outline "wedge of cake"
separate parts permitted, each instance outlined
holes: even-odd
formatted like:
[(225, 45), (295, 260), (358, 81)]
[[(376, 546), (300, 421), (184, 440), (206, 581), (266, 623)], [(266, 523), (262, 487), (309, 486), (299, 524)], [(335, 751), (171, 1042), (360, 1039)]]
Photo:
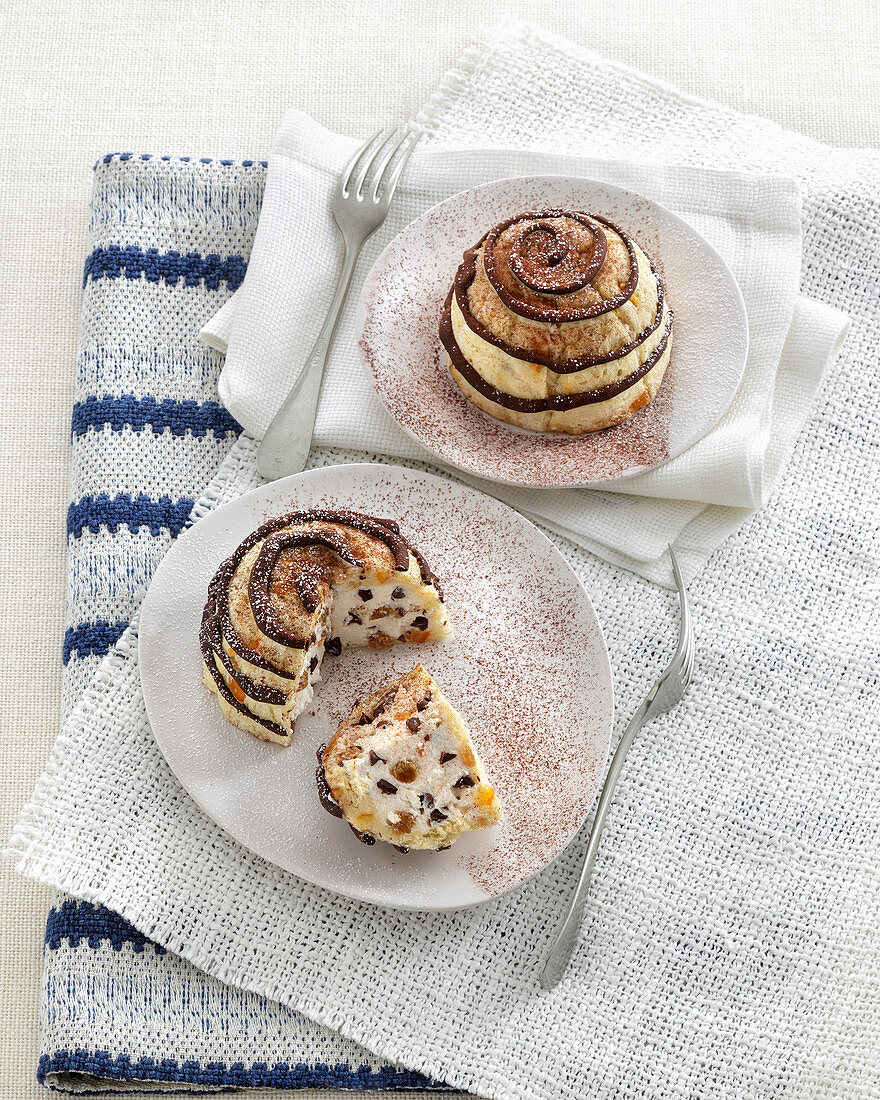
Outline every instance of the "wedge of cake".
[(200, 631), (203, 683), (217, 698), (222, 711), (231, 723), (261, 739), (287, 745), (292, 739), (296, 719), (310, 703), (325, 653), (336, 656), (351, 645), (382, 649), (398, 643), (419, 643), (443, 639), (451, 632), (440, 586), (422, 554), (402, 536), (397, 523), (339, 509), (291, 513), (268, 521), (248, 536), (219, 568), (210, 583)]
[(344, 819), (366, 844), (380, 839), (403, 850), (446, 848), (465, 833), (498, 824), (502, 815), (501, 805), (487, 777), (464, 720), (446, 700), (430, 673), (418, 664), (409, 674), (384, 685), (356, 707), (323, 750), (319, 750), (318, 785), (322, 803), (328, 811)]

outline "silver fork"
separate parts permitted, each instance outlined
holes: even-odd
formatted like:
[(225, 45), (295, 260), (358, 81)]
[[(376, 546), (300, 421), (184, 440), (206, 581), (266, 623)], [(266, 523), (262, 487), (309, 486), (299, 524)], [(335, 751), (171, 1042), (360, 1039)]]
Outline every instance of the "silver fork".
[(551, 989), (558, 983), (568, 965), (581, 924), (591, 876), (607, 811), (628, 750), (636, 734), (643, 726), (679, 703), (687, 691), (693, 672), (695, 646), (687, 594), (675, 553), (670, 545), (669, 551), (680, 602), (680, 632), (678, 646), (667, 668), (655, 683), (627, 726), (614, 753), (599, 799), (579, 879), (565, 916), (544, 960), (539, 973), (539, 982), (542, 988)]
[(384, 221), (400, 177), (419, 136), (416, 131), (378, 131), (359, 149), (343, 171), (332, 197), (332, 214), (344, 240), (344, 258), (335, 292), (323, 326), (296, 382), (269, 427), (258, 450), (257, 465), (261, 476), (270, 480), (302, 471), (308, 460), (325, 363), (359, 253), (364, 243)]

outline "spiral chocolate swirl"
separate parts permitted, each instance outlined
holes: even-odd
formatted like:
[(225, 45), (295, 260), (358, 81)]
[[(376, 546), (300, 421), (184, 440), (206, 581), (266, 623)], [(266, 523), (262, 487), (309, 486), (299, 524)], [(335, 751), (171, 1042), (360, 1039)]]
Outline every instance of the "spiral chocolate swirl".
[[(293, 691), (309, 680), (302, 663), (305, 658), (291, 659), (292, 651), (306, 653), (320, 643), (316, 613), (324, 606), (330, 586), (339, 575), (382, 567), (382, 572), (408, 574), (413, 571), (442, 598), (439, 585), (422, 554), (403, 537), (396, 522), (342, 510), (317, 509), (290, 513), (266, 522), (249, 535), (220, 566), (210, 582), (198, 639), (205, 667), (214, 689), (231, 712), (264, 729), (273, 740), (288, 740), (291, 731), (255, 712), (254, 703), (276, 708), (286, 706)], [(258, 640), (246, 644), (236, 627), (230, 595), (235, 581), (238, 587), (239, 618), (244, 610), (253, 620), (250, 630)], [(270, 674), (268, 684), (255, 678), (261, 671)], [(301, 551), (294, 555), (295, 568), (291, 567), (290, 551)]]
[(464, 257), (441, 315), (440, 336), (448, 355), (452, 376), (468, 398), (493, 415), (528, 427), (575, 432), (598, 429), (621, 421), (652, 399), (669, 359), (673, 316), (665, 300), (664, 284), (649, 260), (625, 232), (600, 215), (554, 209), (516, 215), (494, 226)]
[[(547, 294), (562, 294), (575, 292), (589, 284), (602, 267), (607, 255), (607, 239), (599, 224), (581, 215), (573, 215), (571, 220), (578, 222), (589, 230), (592, 240), (589, 250), (584, 252), (558, 222), (539, 220), (528, 225), (513, 242), (508, 253), (508, 263), (511, 271), (526, 287)], [(521, 215), (491, 231), (486, 242), (486, 271), (501, 296), (505, 289), (497, 275), (496, 262), (503, 252), (498, 243), (498, 237), (502, 230), (530, 216)]]

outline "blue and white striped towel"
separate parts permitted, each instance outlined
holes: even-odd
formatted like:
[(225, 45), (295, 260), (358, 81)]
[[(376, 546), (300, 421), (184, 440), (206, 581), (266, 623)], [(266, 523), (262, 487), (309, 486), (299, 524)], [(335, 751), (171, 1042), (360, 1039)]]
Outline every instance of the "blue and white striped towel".
[[(262, 199), (266, 163), (113, 154), (96, 164), (84, 285), (82, 339), (72, 423), (73, 473), (67, 524), (69, 551), (67, 626), (63, 645), (65, 711), (72, 707), (137, 608), (154, 569), (238, 435), (239, 427), (217, 399), (216, 380), (223, 358), (199, 341), (199, 328), (242, 281)], [(403, 1089), (431, 1086), (420, 1074), (384, 1064), (361, 1048), (278, 1003), (223, 984), (150, 941), (110, 909), (58, 895), (46, 925), (38, 1080), (56, 1089), (192, 1089), (233, 1087)]]

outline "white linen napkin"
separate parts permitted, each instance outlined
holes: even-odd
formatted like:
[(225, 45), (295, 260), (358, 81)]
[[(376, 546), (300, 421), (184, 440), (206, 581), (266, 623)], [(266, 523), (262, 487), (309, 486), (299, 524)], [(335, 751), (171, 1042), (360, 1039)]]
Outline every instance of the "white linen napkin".
[[(407, 168), (385, 224), (365, 246), (328, 362), (315, 429), (314, 445), (362, 450), (376, 454), (432, 461), (437, 460), (396, 426), (377, 396), (360, 360), (355, 316), (359, 283), (390, 239), (429, 206), (458, 191), (500, 177), (551, 173), (601, 179), (646, 195), (687, 219), (724, 257), (742, 289), (749, 317), (750, 347), (744, 378), (729, 409), (717, 426), (688, 451), (653, 471), (618, 483), (614, 491), (521, 489), (454, 474), (497, 496), (606, 559), (666, 584), (669, 570), (660, 559), (668, 543), (675, 544), (689, 578), (698, 572), (716, 546), (767, 498), (807, 416), (816, 390), (847, 328), (844, 314), (799, 294), (801, 259), (801, 198), (797, 182), (787, 177), (499, 148), (461, 149), (439, 140), (427, 129)], [(218, 389), (224, 404), (249, 433), (261, 438), (297, 375), (323, 321), (341, 260), (342, 243), (328, 206), (334, 180), (359, 143), (331, 133), (300, 112), (291, 110), (284, 118), (270, 155), (263, 207), (244, 285), (202, 331), (203, 340), (227, 354)]]

